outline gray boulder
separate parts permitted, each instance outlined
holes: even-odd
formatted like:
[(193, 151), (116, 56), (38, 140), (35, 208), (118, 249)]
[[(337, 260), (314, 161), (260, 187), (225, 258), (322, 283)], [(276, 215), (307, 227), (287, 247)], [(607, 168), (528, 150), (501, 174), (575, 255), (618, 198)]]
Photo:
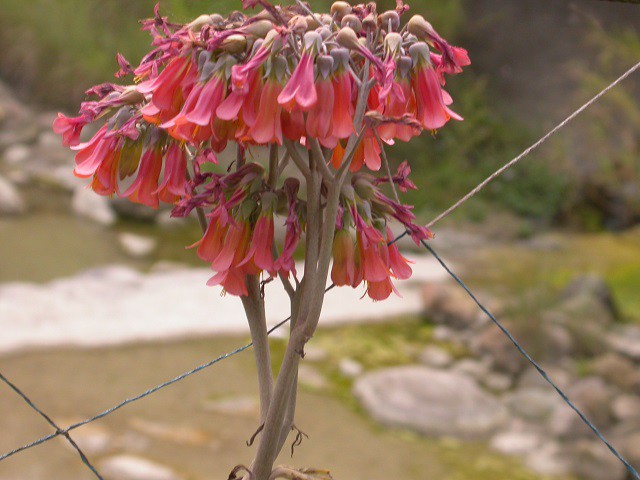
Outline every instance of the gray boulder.
[(590, 316), (597, 316), (603, 322), (608, 323), (618, 317), (618, 313), (611, 290), (603, 278), (595, 274), (590, 274), (577, 277), (568, 284), (563, 293), (564, 305), (565, 309), (581, 314), (586, 314)]
[(559, 407), (562, 402), (554, 390), (550, 388), (527, 388), (518, 390), (507, 397), (506, 402), (512, 412), (516, 415), (527, 420), (538, 422), (542, 422), (548, 420), (555, 409)]
[(178, 480), (182, 478), (169, 468), (144, 458), (132, 455), (122, 454), (105, 459), (100, 466), (100, 470), (104, 475), (107, 480)]
[(96, 194), (92, 190), (81, 187), (75, 190), (72, 199), (72, 208), (75, 214), (88, 219), (105, 226), (110, 226), (116, 223), (117, 218), (110, 206), (107, 198)]
[(611, 349), (635, 361), (640, 361), (640, 327), (636, 325), (626, 325), (609, 333), (606, 337), (606, 343)]
[(576, 442), (566, 447), (566, 454), (570, 461), (570, 472), (581, 479), (588, 480), (625, 480), (627, 477), (625, 468), (621, 462), (613, 456), (606, 446), (599, 442), (585, 439), (581, 439)]
[(386, 369), (366, 374), (358, 379), (354, 387), (355, 396), (374, 419), (387, 426), (407, 428), (429, 436), (440, 437), (455, 437), (463, 439), (479, 439), (486, 438), (504, 425), (508, 417), (506, 409), (498, 400), (484, 392), (473, 379), (463, 374), (451, 371), (443, 371), (421, 366), (406, 366)]
[[(612, 403), (614, 396), (614, 392), (600, 377), (589, 377), (576, 382), (567, 392), (569, 397), (580, 410), (600, 429), (609, 427), (613, 421)], [(551, 419), (551, 430), (561, 438), (568, 439), (584, 436), (590, 436), (592, 433), (573, 410), (564, 404), (558, 404)]]
[(25, 213), (27, 208), (24, 200), (16, 188), (7, 180), (0, 176), (0, 216), (7, 215), (17, 215)]

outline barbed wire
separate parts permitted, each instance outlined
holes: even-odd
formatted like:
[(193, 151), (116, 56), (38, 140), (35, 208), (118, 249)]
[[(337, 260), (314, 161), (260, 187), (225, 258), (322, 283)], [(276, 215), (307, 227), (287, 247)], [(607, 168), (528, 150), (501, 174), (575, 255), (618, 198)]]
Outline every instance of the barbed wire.
[[(18, 453), (44, 443), (62, 434), (79, 454), (82, 460), (100, 480), (103, 479), (68, 433), (82, 426), (105, 417), (129, 404), (142, 399), (162, 389), (250, 348), (251, 342), (158, 385), (140, 394), (128, 398), (116, 405), (87, 419), (62, 429), (31, 401), (29, 397), (0, 373), (0, 379), (14, 390), (29, 406), (46, 420), (57, 431), (39, 439), (10, 451), (0, 456), (0, 462)], [(481, 191), (489, 183), (548, 141), (551, 137), (639, 68), (640, 62), (638, 62), (552, 129), (532, 145), (492, 174), (457, 202), (427, 224), (429, 228), (455, 211), (463, 204)], [(550, 378), (546, 373), (520, 345), (510, 333), (478, 300), (460, 278), (456, 276), (429, 245), (422, 241), (423, 245), (474, 301), (481, 310), (494, 322), (516, 347), (561, 397), (579, 416), (582, 420), (623, 464), (636, 480), (640, 480), (637, 472), (604, 437), (588, 418), (573, 404), (567, 396)], [(268, 336), (287, 323), (291, 317), (290, 316), (268, 330)], [(408, 234), (404, 232), (392, 240), (389, 244), (396, 242)], [(336, 284), (331, 284), (324, 292), (334, 289)]]

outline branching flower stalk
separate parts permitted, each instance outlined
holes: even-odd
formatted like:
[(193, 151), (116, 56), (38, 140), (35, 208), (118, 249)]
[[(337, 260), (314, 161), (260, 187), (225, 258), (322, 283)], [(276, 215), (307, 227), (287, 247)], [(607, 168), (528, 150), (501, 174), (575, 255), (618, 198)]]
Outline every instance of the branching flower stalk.
[[(384, 148), (397, 141), (407, 142), (424, 130), (435, 131), (452, 119), (463, 120), (449, 108), (453, 99), (443, 88), (447, 75), (457, 74), (470, 62), (465, 50), (449, 45), (422, 16), (416, 15), (403, 22), (409, 7), (399, 0), (396, 9), (378, 13), (375, 3), (353, 5), (335, 1), (329, 13), (313, 12), (309, 5), (298, 0), (292, 5), (278, 7), (265, 0), (243, 0), (243, 12), (203, 15), (186, 25), (173, 24), (155, 8), (155, 17), (141, 23), (153, 38), (152, 49), (135, 68), (119, 53), (117, 78), (132, 78), (128, 85), (107, 83), (91, 88), (76, 118), (59, 114), (53, 128), (76, 153), (75, 176), (90, 179), (90, 186), (97, 194), (122, 197), (157, 209), (161, 202), (173, 204), (172, 216), (185, 217), (196, 211), (203, 230), (202, 238), (191, 247), (215, 271), (207, 285), (222, 287), (224, 292), (241, 298), (254, 347), (260, 398), (260, 423), (249, 444), (258, 443), (253, 464), (234, 468), (229, 477), (251, 480), (331, 478), (327, 471), (273, 466), (291, 431), (297, 431), (294, 447), (305, 435), (294, 426), (299, 362), (318, 325), (329, 275), (334, 285), (357, 287), (364, 283), (368, 297), (379, 302), (396, 291), (391, 279), (409, 279), (412, 268), (391, 241), (391, 222), (399, 223), (418, 244), (432, 237), (430, 230), (416, 223), (411, 206), (402, 204), (397, 193), (413, 189), (408, 162), (401, 163), (393, 176)], [(265, 311), (264, 284), (279, 279), (291, 300), (290, 336), (277, 379), (273, 377)], [(84, 126), (102, 121), (102, 125), (88, 142), (80, 142)], [(299, 273), (293, 257), (304, 249), (304, 268)], [(384, 185), (390, 185), (393, 198), (386, 196)], [(276, 235), (276, 223), (283, 227), (283, 235)], [(383, 175), (376, 175), (384, 163)]]

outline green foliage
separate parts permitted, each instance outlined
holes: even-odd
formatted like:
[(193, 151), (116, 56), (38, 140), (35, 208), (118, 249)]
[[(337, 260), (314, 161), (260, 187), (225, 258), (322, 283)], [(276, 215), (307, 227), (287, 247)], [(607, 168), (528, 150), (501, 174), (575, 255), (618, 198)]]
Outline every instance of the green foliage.
[[(119, 51), (134, 64), (149, 50), (150, 41), (148, 34), (140, 31), (138, 19), (152, 16), (155, 0), (29, 0), (4, 0), (0, 17), (0, 39), (5, 47), (0, 52), (0, 75), (9, 80), (22, 96), (32, 101), (74, 112), (83, 97), (83, 92), (92, 85), (113, 80), (113, 72), (117, 70), (115, 55)], [(465, 117), (465, 122), (452, 122), (434, 137), (426, 134), (407, 145), (397, 145), (389, 157), (397, 160), (410, 159), (414, 173), (413, 179), (421, 191), (409, 194), (406, 199), (422, 207), (424, 215), (437, 213), (473, 187), (530, 141), (530, 135), (521, 126), (496, 114), (486, 79), (479, 76), (470, 68), (464, 75), (450, 80), (448, 86), (455, 100), (454, 109)], [(481, 222), (486, 219), (491, 206), (498, 204), (517, 213), (547, 221), (554, 218), (562, 207), (564, 180), (549, 166), (551, 162), (536, 160), (518, 167), (511, 175), (497, 181), (464, 209), (467, 221)], [(412, 13), (423, 13), (440, 32), (454, 43), (463, 31), (465, 20), (462, 0), (443, 1), (412, 1)], [(227, 11), (241, 8), (241, 0), (160, 0), (161, 13), (178, 22), (186, 22), (204, 12)], [(395, 7), (395, 0), (380, 0), (379, 10)], [(330, 7), (331, 0), (322, 0), (318, 6)]]
[[(570, 174), (574, 180), (574, 196), (568, 200), (567, 216), (576, 218), (589, 230), (605, 227), (617, 229), (628, 227), (640, 221), (640, 163), (638, 159), (640, 152), (640, 108), (637, 101), (640, 96), (638, 82), (628, 81), (621, 84), (607, 94), (582, 117), (572, 131), (570, 144), (564, 148), (569, 159)], [(630, 30), (616, 32), (605, 29), (593, 19), (588, 40), (595, 53), (595, 66), (574, 66), (574, 74), (580, 83), (579, 98), (590, 97), (608, 85), (615, 77), (635, 63), (640, 55), (640, 34)]]
[[(14, 84), (22, 96), (32, 101), (74, 111), (83, 97), (84, 90), (95, 84), (113, 80), (113, 73), (118, 69), (114, 57), (118, 51), (135, 65), (150, 48), (150, 36), (140, 30), (139, 19), (152, 17), (155, 3), (159, 2), (162, 14), (177, 22), (188, 22), (202, 13), (227, 12), (242, 9), (241, 0), (99, 0), (3, 0), (0, 9), (0, 41), (4, 47), (0, 50), (0, 76)], [(434, 1), (416, 2), (414, 10), (428, 15), (444, 34), (449, 34), (461, 24), (460, 0), (441, 2)], [(395, 0), (382, 0), (380, 8), (395, 8)], [(332, 2), (325, 0), (313, 4), (325, 4), (327, 9)]]
[[(398, 144), (391, 155), (397, 160), (410, 159), (414, 171), (413, 180), (420, 189), (406, 196), (415, 205), (427, 205), (424, 214), (431, 215), (446, 208), (531, 143), (531, 136), (523, 126), (500, 116), (492, 108), (486, 80), (471, 72), (450, 82), (455, 102), (454, 109), (465, 117), (464, 122), (451, 122), (433, 137), (427, 134), (408, 145)], [(548, 222), (555, 218), (563, 206), (566, 180), (555, 171), (548, 158), (530, 158), (494, 182), (474, 200), (476, 209), (471, 203), (465, 210), (466, 220), (477, 221), (485, 220), (489, 206), (497, 204), (518, 214)]]

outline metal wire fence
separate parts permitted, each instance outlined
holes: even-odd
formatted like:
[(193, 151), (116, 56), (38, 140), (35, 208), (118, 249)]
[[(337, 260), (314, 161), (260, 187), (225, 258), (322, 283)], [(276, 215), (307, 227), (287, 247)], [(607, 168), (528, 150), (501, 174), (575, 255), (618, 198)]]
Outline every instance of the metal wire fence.
[[(132, 397), (126, 399), (110, 408), (80, 422), (62, 428), (31, 400), (29, 396), (13, 382), (0, 372), (0, 380), (24, 400), (32, 410), (47, 421), (54, 430), (54, 432), (0, 455), (0, 462), (14, 455), (42, 444), (62, 435), (78, 454), (81, 460), (97, 479), (104, 480), (100, 473), (73, 439), (70, 434), (73, 430), (103, 418), (128, 405), (144, 398), (250, 348), (253, 343), (248, 343), (197, 367)], [(450, 268), (431, 246), (423, 241), (422, 244), (476, 304), (507, 337), (518, 351), (559, 395), (566, 404), (572, 409), (597, 437), (624, 466), (635, 480), (640, 480), (640, 476), (636, 470), (616, 449), (587, 417), (555, 383), (496, 317), (482, 304), (467, 286)], [(640, 68), (640, 62), (638, 62), (552, 129), (520, 154), (508, 162), (448, 209), (428, 223), (429, 228), (455, 211), (463, 204), (484, 189), (487, 184), (518, 163), (549, 140), (554, 135), (603, 96)], [(283, 326), (290, 320), (289, 316), (267, 331), (269, 335)], [(389, 243), (395, 243), (405, 236), (406, 231)], [(326, 292), (334, 288), (333, 284), (326, 288)]]

